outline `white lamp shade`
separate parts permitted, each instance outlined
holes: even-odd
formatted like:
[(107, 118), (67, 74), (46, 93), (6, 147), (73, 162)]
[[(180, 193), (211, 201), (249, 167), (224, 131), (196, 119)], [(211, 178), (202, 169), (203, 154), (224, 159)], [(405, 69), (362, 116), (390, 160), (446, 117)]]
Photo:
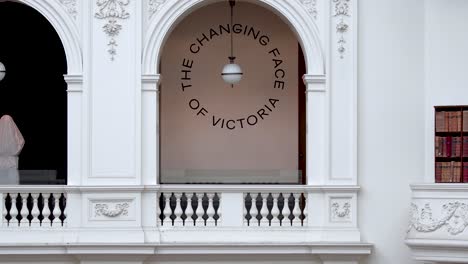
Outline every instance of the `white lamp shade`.
[(237, 64), (233, 63), (229, 63), (224, 66), (222, 72), (222, 77), (225, 82), (229, 84), (236, 84), (240, 82), (242, 78), (243, 73), (241, 67)]
[(0, 81), (3, 80), (4, 77), (6, 73), (6, 69), (4, 65), (0, 62)]

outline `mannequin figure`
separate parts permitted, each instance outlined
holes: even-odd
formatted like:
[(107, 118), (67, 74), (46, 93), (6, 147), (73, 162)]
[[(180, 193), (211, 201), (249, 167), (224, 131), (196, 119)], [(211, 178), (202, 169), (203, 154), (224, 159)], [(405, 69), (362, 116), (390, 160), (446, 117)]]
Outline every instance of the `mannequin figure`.
[(18, 157), (24, 145), (25, 141), (21, 133), (12, 118), (8, 115), (3, 115), (0, 120), (0, 185), (10, 184), (11, 185), (19, 185), (18, 162)]

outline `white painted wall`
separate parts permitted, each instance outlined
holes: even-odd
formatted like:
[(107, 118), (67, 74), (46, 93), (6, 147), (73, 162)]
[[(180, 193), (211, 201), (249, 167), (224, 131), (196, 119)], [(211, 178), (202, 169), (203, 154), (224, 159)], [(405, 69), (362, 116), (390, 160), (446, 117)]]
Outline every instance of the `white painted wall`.
[(362, 189), (359, 195), (360, 209), (359, 224), (363, 240), (374, 243), (373, 254), (363, 263), (374, 264), (405, 264), (414, 263), (411, 259), (410, 252), (404, 243), (409, 214), (410, 196), (409, 184), (423, 181), (424, 165), (424, 39), (424, 1), (390, 0), (383, 1), (361, 0), (359, 7), (359, 109), (358, 120), (359, 124), (358, 179)]
[(426, 6), (425, 21), (426, 25), (425, 38), (425, 70), (426, 104), (425, 108), (426, 118), (426, 165), (425, 182), (434, 182), (434, 163), (433, 152), (434, 144), (433, 140), (434, 130), (434, 117), (433, 106), (438, 105), (468, 105), (468, 87), (467, 83), (468, 63), (468, 55), (465, 50), (468, 46), (468, 32), (465, 27), (468, 22), (468, 2), (461, 0), (442, 1), (430, 0), (426, 0)]

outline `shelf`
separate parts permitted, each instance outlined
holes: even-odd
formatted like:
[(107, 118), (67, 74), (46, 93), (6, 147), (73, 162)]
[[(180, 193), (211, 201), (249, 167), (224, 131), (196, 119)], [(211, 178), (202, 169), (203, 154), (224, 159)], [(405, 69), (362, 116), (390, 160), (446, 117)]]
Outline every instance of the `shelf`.
[(462, 135), (464, 136), (468, 136), (468, 131), (464, 131), (448, 132), (436, 131), (435, 134), (437, 136), (458, 136)]
[[(435, 157), (435, 160), (438, 161), (438, 160), (441, 161), (461, 161), (462, 159), (462, 157), (458, 156), (456, 157)], [(465, 158), (467, 158), (466, 156)]]
[[(435, 147), (434, 151), (435, 161), (434, 167), (435, 171), (435, 181), (438, 182), (455, 183), (468, 180), (468, 157), (463, 157), (463, 153), (468, 151), (468, 123), (468, 106), (456, 105), (452, 106), (435, 106), (435, 115), (434, 119), (435, 123), (435, 129), (440, 131), (435, 131), (434, 136)], [(447, 157), (437, 157), (436, 154), (453, 154), (457, 152), (457, 156)], [(442, 130), (451, 130), (449, 131), (441, 131)]]

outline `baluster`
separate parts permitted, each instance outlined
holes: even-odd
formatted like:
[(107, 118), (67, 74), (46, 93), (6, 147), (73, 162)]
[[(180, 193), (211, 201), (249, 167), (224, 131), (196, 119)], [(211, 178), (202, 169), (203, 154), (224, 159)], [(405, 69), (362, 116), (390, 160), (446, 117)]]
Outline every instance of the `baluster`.
[(222, 203), (221, 198), (221, 194), (217, 194), (219, 204), (217, 209), (216, 212), (217, 216), (218, 214), (218, 218), (216, 224), (216, 225), (220, 225), (222, 217), (221, 208)]
[(67, 198), (65, 194), (62, 194), (63, 198), (64, 205), (63, 208), (63, 217), (62, 224), (65, 224), (67, 221)]
[(307, 200), (305, 195), (303, 196), (304, 200), (303, 198), (304, 209), (302, 210), (303, 218), (301, 221), (303, 226), (306, 225), (307, 221), (306, 223), (307, 217)]
[(196, 211), (197, 218), (196, 223), (196, 225), (200, 226), (204, 226), (205, 225), (203, 217), (204, 213), (203, 204), (202, 206), (203, 198), (203, 194), (197, 194), (198, 201), (198, 205)]
[(260, 193), (256, 196), (252, 196), (252, 202), (251, 215), (252, 217), (250, 226), (260, 226), (260, 224), (257, 218), (259, 211), (257, 205), (257, 199), (260, 194)]
[(183, 224), (182, 218), (181, 217), (183, 213), (181, 206), (181, 195), (182, 194), (178, 193), (176, 195), (175, 193), (176, 201), (176, 206), (174, 211), (175, 217), (176, 217), (174, 221), (176, 226), (182, 226)]
[(51, 213), (49, 205), (49, 201), (50, 195), (44, 194), (42, 194), (44, 203), (44, 207), (42, 211), (42, 214), (44, 218), (42, 221), (42, 225), (44, 225), (46, 223), (51, 225), (52, 227), (52, 222), (49, 217), (51, 214)]
[(35, 193), (34, 193), (32, 194), (31, 195), (33, 200), (33, 204), (31, 212), (32, 219), (31, 220), (31, 226), (35, 227), (39, 226), (40, 222), (38, 218), (38, 217), (40, 214), (40, 212), (38, 206), (38, 200), (39, 194)]
[(186, 225), (189, 226), (194, 225), (194, 221), (192, 217), (194, 212), (193, 209), (192, 205), (192, 201), (193, 193), (192, 195), (188, 194), (186, 194), (187, 200), (187, 205), (185, 213), (187, 217), (185, 221), (186, 221)]
[(60, 218), (61, 212), (60, 207), (60, 203), (59, 198), (60, 200), (60, 195), (59, 193), (55, 193), (53, 194), (54, 206), (53, 211), (52, 213), (54, 217), (53, 222), (56, 225), (62, 224)]
[(261, 225), (264, 226), (268, 226), (269, 222), (268, 218), (267, 217), (269, 213), (267, 206), (267, 201), (268, 195), (266, 194), (262, 194), (261, 199), (262, 197), (262, 205), (260, 213), (262, 218), (261, 219)]
[(27, 226), (25, 225), (29, 224), (29, 220), (27, 218), (29, 214), (29, 211), (27, 207), (27, 200), (28, 194), (23, 193), (19, 196), (21, 196), (22, 207), (21, 208), (20, 215), (22, 216), (21, 220), (19, 224), (20, 225)]
[(208, 204), (207, 213), (208, 217), (207, 221), (207, 225), (214, 225), (215, 221), (213, 217), (215, 213), (214, 207), (213, 204), (213, 199), (214, 195), (213, 193), (209, 193), (208, 195), (207, 193), (208, 199)]
[(10, 221), (10, 224), (15, 223), (17, 223), (19, 227), (19, 224), (19, 223), (16, 217), (17, 217), (18, 213), (19, 213), (17, 207), (17, 202), (16, 204), (17, 199), (17, 195), (12, 194), (10, 197), (11, 197), (11, 205), (10, 216), (12, 217)]
[(164, 194), (165, 203), (165, 207), (163, 211), (164, 218), (163, 223), (163, 225), (169, 226), (170, 225), (172, 221), (170, 217), (171, 217), (172, 211), (170, 207), (170, 201), (171, 195), (167, 194)]
[(284, 206), (283, 213), (284, 217), (283, 221), (283, 225), (288, 226), (292, 226), (293, 224), (291, 219), (290, 218), (291, 214), (293, 213), (293, 209), (291, 209), (289, 205), (290, 205), (289, 202), (291, 198), (293, 196), (292, 192), (289, 196), (285, 195), (284, 198)]
[(253, 211), (252, 210), (253, 205), (252, 201), (252, 197), (250, 193), (247, 193), (244, 198), (244, 223), (248, 224), (247, 225), (247, 226), (251, 226), (255, 223), (254, 222), (252, 215)]
[(301, 218), (300, 220), (301, 210), (299, 204), (300, 198), (300, 194), (294, 194), (294, 204), (293, 213), (294, 217), (293, 222), (294, 226), (301, 226)]
[(273, 200), (273, 204), (271, 212), (273, 218), (272, 218), (271, 222), (271, 226), (279, 226), (279, 221), (278, 217), (280, 212), (279, 211), (278, 202), (278, 198), (279, 194), (275, 193), (272, 194)]
[(3, 207), (2, 218), (3, 216), (2, 221), (4, 224), (6, 221), (8, 225), (9, 223), (9, 221), (7, 221), (6, 217), (8, 214), (8, 212), (6, 206), (6, 200), (8, 196), (8, 193), (5, 197), (5, 195), (2, 195), (2, 199)]
[(249, 225), (249, 221), (247, 219), (247, 208), (246, 204), (247, 194), (244, 194), (243, 201), (243, 217), (244, 225)]

